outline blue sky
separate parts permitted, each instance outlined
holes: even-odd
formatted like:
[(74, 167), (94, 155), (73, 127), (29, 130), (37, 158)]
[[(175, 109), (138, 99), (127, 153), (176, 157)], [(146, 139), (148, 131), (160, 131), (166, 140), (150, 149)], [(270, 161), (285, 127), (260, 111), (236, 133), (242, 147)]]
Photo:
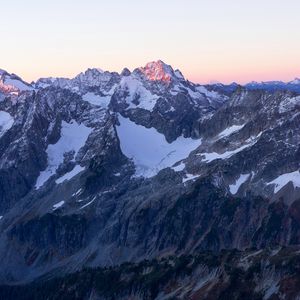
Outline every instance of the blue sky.
[(185, 0), (143, 1), (131, 0), (125, 1), (115, 0), (105, 1), (87, 0), (83, 1), (59, 0), (46, 1), (30, 0), (12, 0), (1, 3), (0, 33), (2, 38), (0, 68), (16, 73), (30, 81), (45, 76), (73, 76), (89, 67), (97, 67), (113, 71), (119, 71), (126, 66), (132, 68), (144, 65), (149, 61), (160, 59), (180, 69), (188, 79), (199, 82), (223, 81), (221, 82), (280, 79), (289, 81), (300, 74), (300, 40), (299, 36), (300, 20), (300, 1), (293, 0), (277, 1), (263, 0), (259, 1), (215, 0), (205, 1)]

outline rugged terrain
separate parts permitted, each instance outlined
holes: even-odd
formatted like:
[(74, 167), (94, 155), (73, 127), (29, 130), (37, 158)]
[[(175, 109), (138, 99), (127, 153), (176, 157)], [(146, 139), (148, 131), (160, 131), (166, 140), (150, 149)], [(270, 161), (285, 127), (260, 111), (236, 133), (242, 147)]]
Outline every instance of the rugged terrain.
[(300, 289), (299, 285), (300, 255), (298, 250), (290, 248), (277, 249), (253, 250), (242, 252), (236, 250), (222, 251), (217, 255), (210, 252), (202, 252), (194, 256), (190, 255), (177, 257), (173, 256), (159, 260), (143, 261), (137, 264), (131, 263), (126, 263), (114, 268), (102, 268), (86, 269), (61, 278), (45, 279), (23, 286), (0, 286), (0, 299), (117, 299), (155, 299), (159, 300), (170, 299), (298, 299)]
[[(101, 289), (92, 294), (92, 284), (82, 297), (88, 299), (109, 298), (126, 298), (129, 292), (137, 298), (166, 298), (167, 293), (179, 298), (201, 299), (238, 299), (246, 288), (250, 299), (280, 299), (295, 299), (298, 292), (295, 276), (298, 271), (285, 263), (287, 251), (293, 262), (298, 262), (297, 250), (300, 243), (300, 147), (300, 95), (298, 82), (282, 83), (279, 88), (266, 88), (264, 84), (236, 85), (200, 85), (188, 82), (179, 71), (159, 60), (131, 72), (126, 68), (119, 74), (91, 68), (72, 79), (62, 78), (43, 78), (30, 85), (15, 75), (0, 70), (0, 256), (1, 262), (0, 279), (2, 284), (29, 284), (38, 285), (41, 280), (50, 279), (49, 285), (59, 286), (69, 280), (75, 290), (82, 290), (80, 284), (73, 286), (72, 279), (90, 276), (106, 276), (108, 271), (119, 274), (116, 279), (123, 288), (103, 294)], [(152, 294), (148, 286), (143, 286), (145, 261), (150, 261), (149, 272), (157, 265), (173, 273), (177, 261), (182, 259), (191, 273), (178, 272), (163, 283), (161, 294)], [(270, 262), (276, 270), (271, 291), (259, 287), (259, 282), (268, 278), (265, 267)], [(258, 258), (261, 267), (248, 275), (248, 267), (255, 267), (257, 263), (241, 266), (246, 256), (251, 255), (261, 250), (264, 256)], [(217, 291), (205, 298), (207, 285), (205, 278), (216, 271)], [(141, 275), (141, 286), (129, 286), (122, 276), (133, 280), (133, 268), (139, 268)], [(214, 271), (203, 260), (203, 254), (216, 258)], [(224, 266), (227, 262), (238, 274), (237, 278), (228, 273)], [(190, 291), (197, 285), (203, 281), (199, 294)], [(291, 291), (287, 291), (286, 285), (289, 280), (294, 283)], [(2, 287), (1, 293), (15, 293), (9, 288)], [(272, 264), (274, 255), (281, 265)], [(234, 286), (242, 286), (230, 294)], [(249, 290), (248, 282), (253, 285), (254, 290)], [(66, 279), (52, 279), (66, 275)], [(84, 268), (91, 270), (79, 272)], [(66, 274), (80, 271), (74, 275)]]

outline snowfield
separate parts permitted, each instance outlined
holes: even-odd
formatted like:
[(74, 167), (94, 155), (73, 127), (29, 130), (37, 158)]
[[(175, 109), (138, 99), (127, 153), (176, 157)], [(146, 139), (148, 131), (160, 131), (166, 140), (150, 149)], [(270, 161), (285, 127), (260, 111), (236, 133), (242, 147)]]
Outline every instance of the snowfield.
[(91, 104), (103, 107), (103, 108), (107, 108), (109, 104), (111, 99), (111, 95), (103, 96), (97, 95), (91, 92), (85, 93), (82, 97), (83, 100), (88, 102)]
[(16, 79), (13, 79), (9, 77), (6, 77), (4, 81), (4, 84), (7, 85), (12, 86), (16, 88), (21, 91), (30, 90), (34, 89), (32, 88), (21, 81)]
[[(41, 187), (51, 176), (55, 174), (57, 169), (64, 160), (64, 154), (74, 150), (74, 155), (73, 162), (77, 154), (80, 149), (84, 146), (87, 139), (92, 130), (91, 128), (87, 127), (83, 124), (79, 124), (74, 121), (70, 123), (63, 121), (61, 131), (61, 136), (59, 140), (56, 144), (50, 144), (46, 151), (48, 158), (48, 165), (46, 169), (40, 173), (35, 186), (37, 188)], [(75, 176), (78, 170), (78, 174), (80, 169), (76, 168), (70, 172), (66, 174), (61, 178), (57, 180), (59, 184), (62, 181), (72, 177), (69, 176)]]
[(123, 154), (134, 161), (136, 168), (136, 176), (151, 177), (157, 174), (162, 169), (173, 166), (177, 162), (187, 157), (194, 150), (201, 145), (201, 140), (196, 140), (189, 138), (180, 137), (172, 143), (168, 143), (163, 135), (159, 133), (153, 128), (146, 128), (131, 121), (119, 115), (120, 126), (117, 126), (117, 132), (120, 140), (120, 144)]
[[(125, 90), (128, 92), (128, 96), (126, 97), (126, 101), (129, 105), (129, 108), (135, 108), (137, 107), (142, 108), (146, 110), (152, 111), (156, 103), (159, 98), (159, 96), (152, 94), (149, 90), (145, 88), (141, 82), (133, 76), (130, 76), (122, 78), (120, 85), (121, 90)], [(132, 102), (132, 101), (136, 100), (138, 103), (137, 105)]]

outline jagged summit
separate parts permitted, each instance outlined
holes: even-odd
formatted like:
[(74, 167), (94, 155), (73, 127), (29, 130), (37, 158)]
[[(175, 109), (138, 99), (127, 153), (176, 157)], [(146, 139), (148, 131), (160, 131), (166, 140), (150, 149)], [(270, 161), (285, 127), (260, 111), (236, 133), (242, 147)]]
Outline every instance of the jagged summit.
[(297, 78), (296, 76), (296, 78), (288, 83), (293, 84), (299, 84), (300, 86), (300, 78)]
[(121, 73), (121, 76), (129, 76), (131, 73), (129, 69), (128, 68), (124, 68)]
[(8, 74), (7, 73), (5, 70), (1, 69), (0, 70), (0, 76), (4, 74)]
[(182, 97), (186, 97), (189, 104), (196, 107), (200, 106), (205, 107), (216, 107), (220, 105), (219, 101), (224, 102), (228, 98), (224, 94), (213, 91), (213, 86), (210, 91), (205, 87), (185, 80), (182, 74), (178, 69), (174, 71), (172, 67), (160, 60), (147, 63), (144, 67), (137, 68), (132, 72), (125, 67), (120, 74), (116, 72), (103, 71), (96, 68), (90, 68), (71, 79), (65, 78), (47, 78), (39, 79), (34, 85), (36, 89), (51, 87), (57, 87), (70, 90), (82, 96), (84, 100), (96, 105), (103, 105), (105, 108), (114, 106), (123, 107), (129, 110), (137, 108), (152, 111), (156, 105), (158, 108), (157, 99), (162, 98), (166, 104), (161, 109), (164, 111), (172, 112), (179, 103), (172, 103), (171, 99), (178, 94)]
[(11, 74), (4, 70), (0, 69), (0, 92), (1, 92), (5, 94), (18, 94), (22, 91), (31, 90), (33, 89), (32, 86), (24, 81), (18, 76), (12, 73), (13, 74)]
[(106, 82), (110, 80), (112, 76), (119, 76), (119, 74), (115, 72), (103, 71), (102, 69), (96, 68), (90, 68), (85, 71), (86, 72), (81, 73), (74, 78), (75, 81), (78, 82), (82, 82), (88, 85), (92, 85), (95, 86), (102, 83), (103, 81)]
[(154, 61), (147, 63), (145, 67), (140, 67), (139, 69), (145, 76), (148, 80), (153, 81), (159, 81), (167, 83), (170, 83), (172, 79), (176, 78), (177, 79), (184, 79), (181, 72), (178, 70), (174, 71), (172, 67), (161, 60), (156, 60), (158, 61)]

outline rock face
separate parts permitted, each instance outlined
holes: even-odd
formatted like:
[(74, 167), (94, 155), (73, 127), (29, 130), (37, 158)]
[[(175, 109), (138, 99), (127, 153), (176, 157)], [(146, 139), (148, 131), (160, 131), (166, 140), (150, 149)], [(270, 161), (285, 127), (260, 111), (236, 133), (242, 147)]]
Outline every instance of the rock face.
[(196, 255), (201, 251), (211, 251), (217, 255), (224, 249), (240, 249), (285, 246), (297, 247), (300, 243), (300, 175), (299, 171), (300, 153), (300, 93), (288, 90), (251, 89), (237, 85), (225, 86), (220, 85), (202, 86), (186, 81), (180, 72), (158, 60), (131, 72), (125, 68), (120, 75), (92, 68), (72, 79), (56, 78), (44, 78), (29, 86), (18, 77), (1, 70), (0, 125), (0, 256), (2, 263), (0, 278), (2, 283), (14, 283), (31, 281), (43, 276), (52, 277), (77, 271), (84, 267), (103, 267), (173, 255)]

